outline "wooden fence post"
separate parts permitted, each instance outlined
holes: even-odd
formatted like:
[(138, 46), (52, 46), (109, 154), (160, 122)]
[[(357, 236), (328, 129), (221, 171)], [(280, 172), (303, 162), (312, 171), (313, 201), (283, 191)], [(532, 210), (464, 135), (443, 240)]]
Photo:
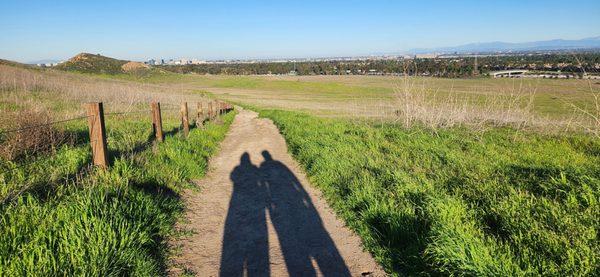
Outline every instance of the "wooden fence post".
[(95, 103), (86, 103), (87, 108), (88, 124), (89, 129), (90, 143), (92, 148), (93, 164), (96, 166), (103, 168), (107, 168), (108, 164), (108, 156), (106, 138), (106, 132), (104, 118), (103, 105), (100, 101)]
[(214, 101), (212, 103), (212, 110), (213, 118), (216, 118), (218, 115), (218, 110), (217, 103), (218, 102)]
[(153, 102), (151, 103), (152, 115), (152, 121), (153, 131), (157, 140), (157, 141), (162, 142), (164, 139), (162, 127), (162, 119), (161, 114), (160, 103), (158, 102)]
[(196, 122), (196, 126), (200, 127), (203, 123), (204, 119), (204, 112), (202, 102), (198, 102), (197, 105), (197, 111)]
[(187, 102), (183, 102), (181, 105), (181, 111), (180, 109), (181, 117), (181, 123), (183, 127), (184, 135), (186, 138), (189, 134), (189, 128), (188, 109)]

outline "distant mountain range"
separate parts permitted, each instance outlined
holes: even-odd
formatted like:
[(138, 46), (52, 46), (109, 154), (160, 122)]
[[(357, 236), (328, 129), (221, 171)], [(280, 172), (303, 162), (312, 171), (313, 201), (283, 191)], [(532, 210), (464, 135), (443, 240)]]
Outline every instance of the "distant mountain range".
[(560, 39), (541, 41), (518, 43), (496, 42), (474, 43), (451, 47), (429, 48), (422, 48), (412, 49), (407, 52), (412, 54), (435, 53), (452, 53), (456, 52), (461, 53), (471, 53), (517, 51), (532, 51), (555, 50), (581, 49), (586, 48), (600, 48), (600, 36), (587, 38), (577, 40), (566, 40)]

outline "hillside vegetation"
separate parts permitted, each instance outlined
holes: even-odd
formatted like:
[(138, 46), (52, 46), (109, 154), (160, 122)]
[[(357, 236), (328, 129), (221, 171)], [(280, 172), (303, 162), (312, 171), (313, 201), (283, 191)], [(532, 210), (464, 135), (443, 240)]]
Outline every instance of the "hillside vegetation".
[(73, 71), (85, 73), (111, 74), (115, 74), (124, 73), (122, 66), (129, 61), (120, 60), (107, 57), (98, 54), (80, 53), (67, 61), (63, 63), (56, 66), (55, 68), (60, 70)]
[(548, 276), (597, 276), (600, 272), (600, 248), (597, 235), (600, 224), (600, 140), (589, 135), (548, 135), (505, 128), (491, 128), (482, 133), (463, 126), (433, 130), (419, 125), (407, 128), (391, 124), (376, 125), (341, 119), (324, 119), (289, 111), (263, 110), (261, 115), (272, 119), (286, 139), (291, 153), (304, 167), (312, 183), (321, 189), (332, 206), (362, 238), (366, 246), (390, 273), (397, 275), (441, 274), (447, 275), (497, 276), (543, 275)]
[(0, 59), (0, 66), (9, 66), (15, 68), (20, 68), (24, 69), (35, 70), (39, 71), (44, 69), (33, 65), (25, 64), (13, 61), (8, 60)]

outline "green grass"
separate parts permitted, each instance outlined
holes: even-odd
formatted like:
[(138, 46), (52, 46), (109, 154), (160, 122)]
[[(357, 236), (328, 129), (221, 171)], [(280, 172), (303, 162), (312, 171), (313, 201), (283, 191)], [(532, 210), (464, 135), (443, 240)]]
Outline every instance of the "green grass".
[(262, 110), (260, 115), (272, 119), (286, 139), (291, 153), (304, 167), (312, 183), (321, 189), (332, 207), (362, 238), (366, 247), (390, 274), (397, 275), (484, 275), (491, 276), (538, 275), (563, 276), (599, 276), (600, 247), (598, 236), (600, 220), (600, 141), (588, 135), (554, 135), (517, 131), (507, 128), (491, 128), (482, 133), (463, 128), (431, 130), (423, 127), (404, 128), (393, 125), (376, 125), (339, 119), (324, 119), (290, 111)]
[(230, 77), (219, 80), (213, 84), (215, 87), (226, 88), (258, 89), (263, 90), (280, 91), (284, 91), (292, 93), (301, 93), (304, 95), (324, 95), (330, 97), (366, 97), (385, 96), (393, 93), (393, 89), (379, 86), (354, 86), (345, 84), (341, 82), (328, 81), (326, 82), (313, 82), (285, 80), (272, 80), (248, 77)]
[[(188, 138), (184, 140), (177, 131), (178, 121), (166, 118), (164, 124), (167, 131), (172, 130), (163, 142), (154, 146), (148, 142), (150, 134), (147, 122), (129, 118), (107, 117), (108, 145), (114, 159), (109, 170), (85, 170), (90, 161), (89, 144), (85, 139), (78, 144), (60, 147), (51, 155), (30, 158), (17, 163), (0, 160), (0, 183), (2, 198), (27, 186), (25, 191), (0, 207), (0, 276), (63, 276), (68, 275), (115, 276), (131, 275), (138, 276), (155, 276), (164, 274), (168, 252), (164, 239), (173, 233), (172, 228), (177, 217), (182, 212), (182, 204), (178, 195), (191, 179), (202, 177), (206, 171), (208, 158), (217, 148), (219, 141), (223, 139), (233, 117), (232, 113), (224, 116), (223, 124), (210, 123), (203, 129), (192, 129)], [(85, 123), (77, 123), (64, 127), (71, 132), (85, 132)]]
[[(391, 103), (395, 100), (394, 91), (402, 91), (403, 80), (398, 77), (352, 76), (329, 76), (325, 77), (311, 76), (296, 77), (295, 81), (292, 77), (240, 77), (236, 76), (214, 77), (198, 76), (198, 85), (213, 88), (241, 89), (236, 94), (235, 91), (219, 92), (219, 96), (230, 101), (245, 101), (249, 104), (260, 105), (264, 108), (282, 108), (274, 105), (279, 100), (290, 100), (290, 105), (299, 108), (308, 107), (316, 101), (330, 101), (333, 106), (346, 105), (350, 102), (355, 101), (366, 104), (374, 99), (382, 99), (386, 102)], [(473, 105), (481, 105), (489, 101), (498, 100), (498, 96), (520, 98), (517, 103), (524, 105), (533, 97), (532, 110), (536, 115), (553, 118), (569, 118), (574, 112), (573, 104), (587, 111), (593, 111), (594, 94), (598, 94), (600, 88), (599, 84), (594, 83), (590, 85), (584, 80), (521, 79), (492, 79), (486, 78), (464, 79), (424, 78), (410, 78), (413, 92), (418, 92), (423, 90), (428, 99), (435, 99), (439, 102), (444, 102), (459, 99)], [(247, 102), (247, 97), (262, 101)]]

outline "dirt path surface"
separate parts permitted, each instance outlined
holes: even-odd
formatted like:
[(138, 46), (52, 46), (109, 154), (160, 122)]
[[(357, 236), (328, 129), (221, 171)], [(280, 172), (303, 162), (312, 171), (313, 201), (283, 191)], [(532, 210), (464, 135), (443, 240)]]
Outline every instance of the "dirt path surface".
[(326, 204), (319, 191), (311, 186), (297, 164), (288, 153), (285, 141), (274, 124), (270, 120), (257, 118), (257, 113), (241, 109), (221, 146), (221, 150), (210, 162), (211, 168), (205, 179), (199, 181), (200, 192), (187, 191), (184, 195), (186, 206), (186, 222), (177, 227), (192, 231), (192, 235), (184, 237), (173, 243), (180, 251), (173, 260), (174, 265), (169, 274), (176, 275), (187, 272), (202, 276), (384, 276), (383, 272), (370, 255), (362, 250), (360, 238), (351, 232)]

